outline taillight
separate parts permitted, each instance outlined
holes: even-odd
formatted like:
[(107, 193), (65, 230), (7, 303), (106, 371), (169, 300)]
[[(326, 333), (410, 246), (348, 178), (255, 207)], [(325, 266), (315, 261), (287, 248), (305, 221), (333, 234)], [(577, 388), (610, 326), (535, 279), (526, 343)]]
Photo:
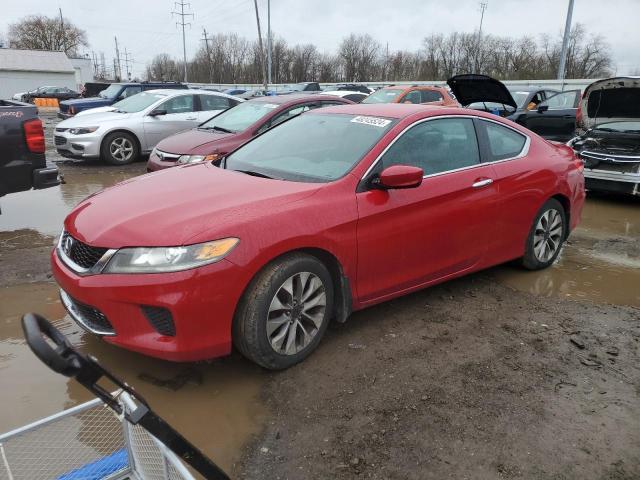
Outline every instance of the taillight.
[(25, 135), (26, 142), (28, 150), (33, 153), (45, 153), (45, 140), (43, 127), (40, 119), (31, 119), (33, 120), (28, 120), (23, 123), (23, 128)]

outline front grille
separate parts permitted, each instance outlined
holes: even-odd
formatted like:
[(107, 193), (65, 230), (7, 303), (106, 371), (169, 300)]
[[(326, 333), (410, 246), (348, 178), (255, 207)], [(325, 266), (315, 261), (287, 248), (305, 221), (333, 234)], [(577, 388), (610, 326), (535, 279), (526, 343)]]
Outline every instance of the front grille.
[(161, 161), (172, 162), (177, 162), (181, 155), (179, 154), (174, 154), (157, 150), (156, 149), (156, 154), (159, 158)]
[(603, 161), (619, 163), (635, 163), (640, 162), (640, 156), (636, 155), (620, 154), (612, 152), (614, 151), (608, 152), (606, 151), (602, 152), (592, 151), (588, 151), (584, 150), (579, 154), (583, 159), (587, 159), (599, 161)]
[(150, 306), (140, 306), (143, 312), (154, 329), (159, 333), (166, 336), (176, 336), (175, 327), (171, 313), (168, 309), (162, 307)]
[(62, 236), (61, 242), (60, 244), (63, 251), (72, 261), (82, 268), (89, 269), (93, 267), (102, 257), (106, 253), (108, 249), (99, 247), (93, 247), (82, 242), (72, 237), (69, 233), (65, 231)]
[(54, 141), (55, 145), (62, 145), (66, 144), (66, 138), (64, 137), (58, 136), (54, 136)]
[(68, 128), (62, 128), (56, 127), (55, 130), (57, 132), (64, 132), (68, 130)]
[(94, 307), (84, 304), (69, 296), (69, 300), (71, 301), (75, 313), (81, 317), (81, 321), (85, 323), (88, 328), (106, 333), (114, 333), (113, 327), (105, 315), (101, 311)]

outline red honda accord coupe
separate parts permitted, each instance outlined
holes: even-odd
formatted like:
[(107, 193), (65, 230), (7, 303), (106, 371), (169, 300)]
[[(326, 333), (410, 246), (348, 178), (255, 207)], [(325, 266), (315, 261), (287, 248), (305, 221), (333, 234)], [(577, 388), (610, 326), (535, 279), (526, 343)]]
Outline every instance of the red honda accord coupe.
[(548, 142), (516, 124), (487, 113), (463, 109), (404, 104), (352, 105), (314, 109), (263, 133), (223, 159), (220, 169), (207, 162), (174, 168), (129, 180), (83, 200), (66, 219), (62, 236), (51, 257), (64, 305), (79, 324), (113, 344), (175, 362), (201, 360), (228, 354), (234, 344), (244, 355), (268, 369), (282, 369), (301, 361), (316, 348), (331, 320), (344, 321), (353, 311), (518, 257), (527, 269), (542, 269), (554, 263), (569, 232), (579, 223), (585, 195), (582, 164), (568, 147)]

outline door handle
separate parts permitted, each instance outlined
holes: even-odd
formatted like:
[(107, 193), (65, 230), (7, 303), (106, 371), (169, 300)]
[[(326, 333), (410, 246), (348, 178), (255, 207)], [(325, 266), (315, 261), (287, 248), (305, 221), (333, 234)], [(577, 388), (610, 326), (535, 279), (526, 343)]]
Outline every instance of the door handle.
[(485, 178), (487, 179), (478, 180), (472, 184), (472, 187), (475, 188), (481, 188), (489, 185), (493, 183), (493, 180), (489, 178)]
[(197, 117), (187, 117), (186, 120), (191, 121), (193, 120), (197, 120)]

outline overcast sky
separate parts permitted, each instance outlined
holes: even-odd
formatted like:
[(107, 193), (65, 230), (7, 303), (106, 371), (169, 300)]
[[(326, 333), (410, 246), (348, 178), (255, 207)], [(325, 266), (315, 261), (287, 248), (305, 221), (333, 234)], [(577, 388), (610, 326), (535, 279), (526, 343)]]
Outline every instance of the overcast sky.
[[(429, 34), (477, 30), (480, 19), (480, 0), (271, 0), (271, 20), (273, 33), (284, 38), (291, 44), (312, 42), (322, 51), (334, 51), (342, 38), (350, 33), (369, 33), (384, 45), (387, 41), (390, 50), (419, 48), (423, 38)], [(118, 37), (122, 53), (125, 47), (134, 60), (134, 74), (142, 74), (146, 63), (156, 54), (166, 52), (177, 57), (182, 55), (182, 37), (171, 11), (176, 9), (172, 0), (112, 0), (95, 2), (83, 0), (2, 0), (2, 15), (0, 19), (0, 32), (5, 33), (8, 24), (30, 14), (58, 15), (58, 7), (62, 8), (64, 16), (86, 31), (90, 45), (87, 51), (104, 52), (108, 63), (114, 56), (114, 35)], [(615, 68), (619, 75), (640, 71), (640, 29), (637, 22), (640, 17), (640, 0), (575, 0), (573, 22), (584, 23), (589, 32), (605, 35), (610, 46)], [(563, 31), (568, 0), (485, 0), (489, 3), (484, 17), (483, 32), (503, 36), (540, 35), (544, 33), (558, 35)], [(251, 38), (257, 37), (253, 0), (190, 0), (189, 12), (196, 16), (188, 19), (192, 26), (187, 31), (186, 47), (188, 58), (200, 46), (203, 26), (210, 34), (232, 32)], [(263, 28), (266, 32), (266, 0), (258, 0)]]

